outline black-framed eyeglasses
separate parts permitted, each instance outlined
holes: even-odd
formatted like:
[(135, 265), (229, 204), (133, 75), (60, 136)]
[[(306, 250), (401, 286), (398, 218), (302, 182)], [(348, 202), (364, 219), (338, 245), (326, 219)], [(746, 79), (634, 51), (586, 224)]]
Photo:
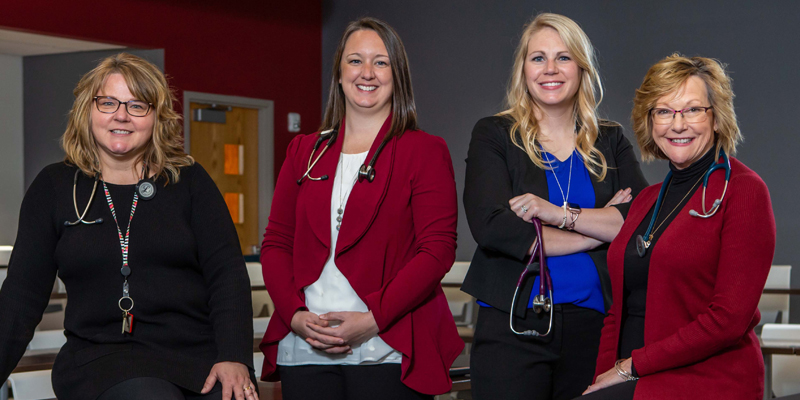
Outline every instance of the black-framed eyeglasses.
[(152, 104), (139, 100), (132, 100), (125, 102), (123, 102), (113, 97), (107, 96), (95, 96), (93, 99), (98, 110), (103, 113), (110, 114), (116, 113), (121, 104), (125, 104), (126, 111), (129, 115), (137, 117), (143, 117), (148, 114)]
[(689, 107), (679, 110), (675, 110), (668, 108), (655, 108), (651, 110), (651, 116), (652, 114), (654, 124), (659, 125), (670, 125), (673, 121), (677, 113), (681, 113), (686, 123), (698, 123), (706, 121), (708, 115), (707, 111), (713, 109), (713, 107), (708, 107), (692, 106), (694, 107)]

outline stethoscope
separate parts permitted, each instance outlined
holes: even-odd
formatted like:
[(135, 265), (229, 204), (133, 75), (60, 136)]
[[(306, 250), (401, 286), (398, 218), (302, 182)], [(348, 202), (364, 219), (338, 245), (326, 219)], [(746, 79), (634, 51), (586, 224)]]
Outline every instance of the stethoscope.
[[(329, 179), (329, 175), (323, 175), (316, 178), (311, 176), (310, 172), (323, 155), (327, 149), (333, 145), (338, 137), (338, 129), (333, 129), (320, 132), (320, 135), (314, 145), (308, 161), (307, 170), (300, 179), (296, 180), (299, 186), (305, 178), (314, 181), (321, 181)], [(358, 181), (360, 182), (365, 179), (370, 183), (374, 181), (376, 172), (375, 171), (374, 165), (379, 155), (388, 141), (384, 139), (379, 146), (368, 164), (362, 164), (359, 169), (358, 174)], [(327, 141), (323, 149), (315, 159), (314, 154), (326, 138)]]
[[(726, 193), (730, 178), (731, 172), (730, 160), (724, 150), (720, 149), (717, 159), (722, 158), (722, 162), (716, 162), (706, 171), (703, 181), (701, 202), (702, 208), (702, 214), (693, 209), (689, 211), (690, 216), (702, 218), (709, 218), (716, 214), (720, 207)], [(644, 257), (650, 245), (650, 241), (643, 238), (649, 238), (655, 224), (656, 218), (667, 189), (668, 184), (672, 177), (672, 171), (669, 171), (663, 183), (659, 193), (651, 220), (647, 230), (643, 236), (637, 236), (636, 241), (637, 251), (640, 257)], [(725, 182), (722, 194), (719, 198), (714, 201), (710, 209), (706, 210), (706, 192), (709, 179), (712, 173), (719, 169), (725, 169)]]
[[(543, 337), (548, 335), (552, 331), (553, 317), (553, 286), (546, 263), (546, 259), (544, 253), (542, 238), (542, 226), (541, 221), (537, 218), (532, 218), (537, 237), (534, 243), (534, 247), (526, 267), (521, 274), (515, 289), (510, 311), (509, 322), (510, 328), (514, 334), (525, 336)], [(516, 306), (518, 293), (524, 282), (527, 275), (535, 270), (534, 262), (536, 259), (539, 263), (539, 294), (534, 297), (533, 302), (533, 309), (535, 313), (549, 312), (549, 324), (548, 329), (544, 334), (534, 330), (517, 331), (514, 327), (514, 311)]]
[[(88, 225), (99, 224), (103, 222), (103, 218), (98, 218), (92, 221), (88, 221), (84, 219), (94, 199), (100, 176), (99, 172), (95, 174), (93, 188), (86, 206), (82, 214), (79, 211), (76, 194), (78, 179), (81, 170), (77, 169), (74, 175), (73, 182), (73, 205), (78, 219), (74, 221), (65, 221), (64, 226), (75, 226), (82, 223)], [(137, 184), (135, 189), (138, 193), (139, 197), (144, 200), (150, 200), (156, 195), (156, 187), (150, 178), (142, 178)], [(147, 177), (149, 170), (146, 165), (143, 168), (142, 176)]]

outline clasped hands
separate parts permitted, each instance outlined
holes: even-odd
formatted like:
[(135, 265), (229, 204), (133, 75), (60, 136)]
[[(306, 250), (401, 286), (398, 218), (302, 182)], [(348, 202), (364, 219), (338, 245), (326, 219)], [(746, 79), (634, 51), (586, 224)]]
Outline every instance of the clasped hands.
[(301, 337), (315, 349), (331, 354), (353, 353), (351, 347), (360, 344), (378, 334), (379, 330), (378, 326), (371, 311), (367, 312), (331, 312), (319, 315), (308, 311), (300, 310), (293, 315), (291, 326), (293, 332)]

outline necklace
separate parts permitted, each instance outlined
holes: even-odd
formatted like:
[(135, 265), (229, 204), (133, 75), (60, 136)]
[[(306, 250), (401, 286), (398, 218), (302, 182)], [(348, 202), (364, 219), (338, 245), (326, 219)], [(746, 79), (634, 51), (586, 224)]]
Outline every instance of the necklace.
[[(336, 230), (339, 231), (342, 223), (344, 210), (345, 206), (345, 196), (343, 190), (345, 176), (344, 176), (347, 169), (347, 164), (342, 165), (345, 154), (341, 153), (339, 160), (340, 179), (339, 192), (339, 206), (337, 209), (337, 215), (335, 219), (337, 220)], [(358, 174), (357, 170), (352, 180), (352, 186), (354, 186), (356, 182)]]
[[(563, 202), (562, 208), (566, 209), (568, 205), (568, 201), (571, 185), (571, 180), (573, 160), (574, 151), (574, 149), (569, 158), (570, 168), (568, 178), (568, 186), (566, 196), (565, 195), (559, 180), (556, 173), (553, 170), (553, 175), (557, 183), (559, 189), (561, 193)], [(552, 162), (547, 155), (546, 151), (542, 153), (545, 157), (546, 161), (550, 164), (552, 164)]]
[(657, 219), (660, 212), (661, 204), (663, 200), (666, 196), (671, 185), (671, 180), (672, 172), (670, 171), (667, 176), (668, 183), (665, 190), (663, 186), (657, 200), (655, 210), (649, 226), (644, 236), (648, 238), (645, 241), (643, 235), (637, 235), (636, 240), (637, 252), (640, 257), (645, 257), (647, 250), (651, 245), (654, 235), (659, 229), (682, 204), (703, 178), (702, 175), (679, 202), (661, 222), (655, 229), (652, 229), (654, 224)]

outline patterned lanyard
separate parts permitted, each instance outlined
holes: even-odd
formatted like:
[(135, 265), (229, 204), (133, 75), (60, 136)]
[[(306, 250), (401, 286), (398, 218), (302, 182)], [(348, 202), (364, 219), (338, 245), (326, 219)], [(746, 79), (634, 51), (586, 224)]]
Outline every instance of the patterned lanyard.
[[(138, 202), (138, 193), (134, 191), (132, 206), (125, 236), (123, 236), (119, 227), (114, 205), (111, 197), (105, 182), (103, 182), (104, 191), (110, 210), (115, 221), (121, 248), (123, 262), (120, 271), (124, 278), (123, 289), (123, 294), (118, 303), (120, 308), (123, 312), (123, 333), (132, 333), (132, 316), (129, 312), (133, 307), (134, 304), (132, 299), (129, 295), (129, 291), (128, 276), (132, 273), (128, 263), (129, 245), (129, 237), (131, 224)], [(125, 300), (130, 301), (130, 307), (122, 306)]]

